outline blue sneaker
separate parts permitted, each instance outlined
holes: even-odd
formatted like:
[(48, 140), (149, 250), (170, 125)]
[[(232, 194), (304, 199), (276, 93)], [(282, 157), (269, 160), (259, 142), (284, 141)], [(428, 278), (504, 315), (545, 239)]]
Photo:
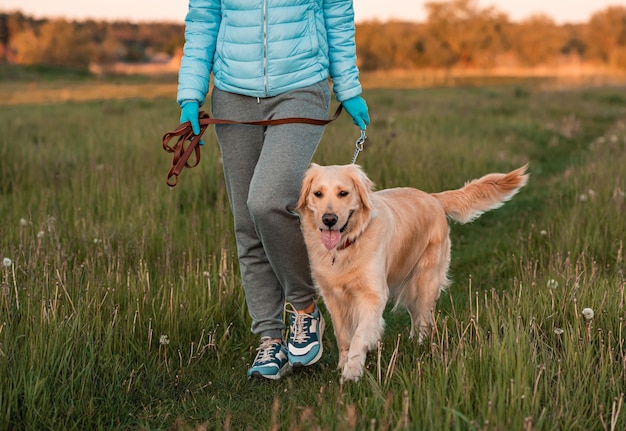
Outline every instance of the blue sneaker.
[(252, 367), (249, 369), (247, 374), (248, 378), (259, 377), (275, 380), (279, 379), (291, 369), (288, 359), (287, 349), (283, 343), (273, 340), (269, 337), (262, 337), (260, 345)]
[(322, 339), (325, 323), (322, 315), (317, 305), (312, 314), (304, 314), (298, 313), (294, 310), (287, 310), (290, 314), (290, 328), (288, 342), (288, 358), (291, 365), (295, 367), (300, 367), (309, 366), (315, 363), (321, 358), (323, 351)]

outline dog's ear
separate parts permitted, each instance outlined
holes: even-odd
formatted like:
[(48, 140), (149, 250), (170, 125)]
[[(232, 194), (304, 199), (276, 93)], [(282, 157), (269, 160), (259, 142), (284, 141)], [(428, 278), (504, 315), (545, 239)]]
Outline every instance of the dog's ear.
[(305, 173), (302, 181), (299, 198), (294, 211), (300, 214), (305, 207), (307, 203), (306, 200), (310, 192), (313, 180), (316, 174), (317, 169), (319, 165), (312, 163), (309, 168)]
[(364, 209), (368, 210), (372, 210), (373, 206), (371, 199), (371, 193), (374, 189), (374, 184), (365, 173), (360, 166), (354, 164), (354, 168), (352, 171), (352, 179), (354, 183), (355, 188), (362, 203)]

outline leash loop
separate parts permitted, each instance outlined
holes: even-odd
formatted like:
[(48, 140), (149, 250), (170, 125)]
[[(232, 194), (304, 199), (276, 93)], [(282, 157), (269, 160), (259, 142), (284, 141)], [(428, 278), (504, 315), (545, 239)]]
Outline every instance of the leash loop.
[[(201, 137), (209, 125), (224, 124), (232, 125), (273, 126), (291, 123), (300, 123), (314, 125), (324, 126), (338, 118), (344, 106), (340, 104), (332, 117), (328, 119), (318, 119), (303, 117), (293, 117), (264, 120), (240, 121), (212, 118), (204, 111), (199, 111), (199, 124), (201, 129), (198, 135), (194, 135), (190, 121), (188, 121), (179, 125), (174, 131), (166, 133), (162, 139), (162, 145), (164, 150), (173, 154), (172, 165), (167, 175), (167, 181), (168, 186), (175, 187), (178, 181), (178, 176), (185, 167), (192, 168), (198, 165), (200, 160), (200, 143)], [(189, 159), (193, 153), (195, 157), (195, 162), (190, 164)], [(170, 143), (174, 138), (178, 138), (174, 144)], [(362, 133), (364, 137), (364, 130)]]
[(359, 138), (358, 137), (355, 143), (355, 151), (352, 160), (351, 164), (355, 164), (355, 163), (359, 154), (364, 148), (364, 144), (367, 139), (366, 132), (366, 130), (361, 130), (361, 134)]

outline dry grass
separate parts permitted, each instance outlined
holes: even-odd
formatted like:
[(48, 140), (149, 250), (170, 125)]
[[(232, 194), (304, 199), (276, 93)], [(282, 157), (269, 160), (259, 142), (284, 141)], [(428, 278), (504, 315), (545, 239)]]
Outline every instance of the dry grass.
[(81, 102), (99, 100), (113, 100), (139, 98), (144, 99), (167, 98), (174, 100), (176, 96), (176, 84), (170, 83), (102, 83), (98, 82), (50, 83), (22, 83), (0, 84), (0, 105), (51, 104), (69, 102)]
[[(522, 85), (544, 90), (549, 90), (590, 86), (620, 85), (626, 83), (626, 73), (611, 68), (591, 65), (569, 65), (557, 67), (474, 69), (431, 69), (361, 72), (361, 81), (365, 89), (423, 88), (440, 87), (505, 85)], [(18, 82), (10, 82), (0, 83), (0, 105), (7, 105), (41, 103), (76, 102), (95, 100), (138, 98), (148, 99), (163, 98), (175, 99), (177, 87), (176, 80), (176, 71), (170, 64), (160, 65), (115, 65), (112, 71), (121, 75), (143, 74), (158, 78), (149, 82), (130, 82), (125, 78), (108, 78), (104, 74), (102, 80), (85, 82), (62, 81), (56, 82), (41, 81), (24, 83)]]

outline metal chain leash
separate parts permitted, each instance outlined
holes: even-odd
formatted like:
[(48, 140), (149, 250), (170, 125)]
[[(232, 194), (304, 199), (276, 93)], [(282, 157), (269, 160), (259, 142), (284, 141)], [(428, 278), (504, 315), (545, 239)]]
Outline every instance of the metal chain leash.
[(358, 137), (355, 143), (355, 151), (352, 160), (351, 164), (355, 164), (355, 163), (359, 154), (364, 148), (364, 144), (367, 139), (366, 132), (365, 130), (361, 130), (361, 134), (359, 138)]

